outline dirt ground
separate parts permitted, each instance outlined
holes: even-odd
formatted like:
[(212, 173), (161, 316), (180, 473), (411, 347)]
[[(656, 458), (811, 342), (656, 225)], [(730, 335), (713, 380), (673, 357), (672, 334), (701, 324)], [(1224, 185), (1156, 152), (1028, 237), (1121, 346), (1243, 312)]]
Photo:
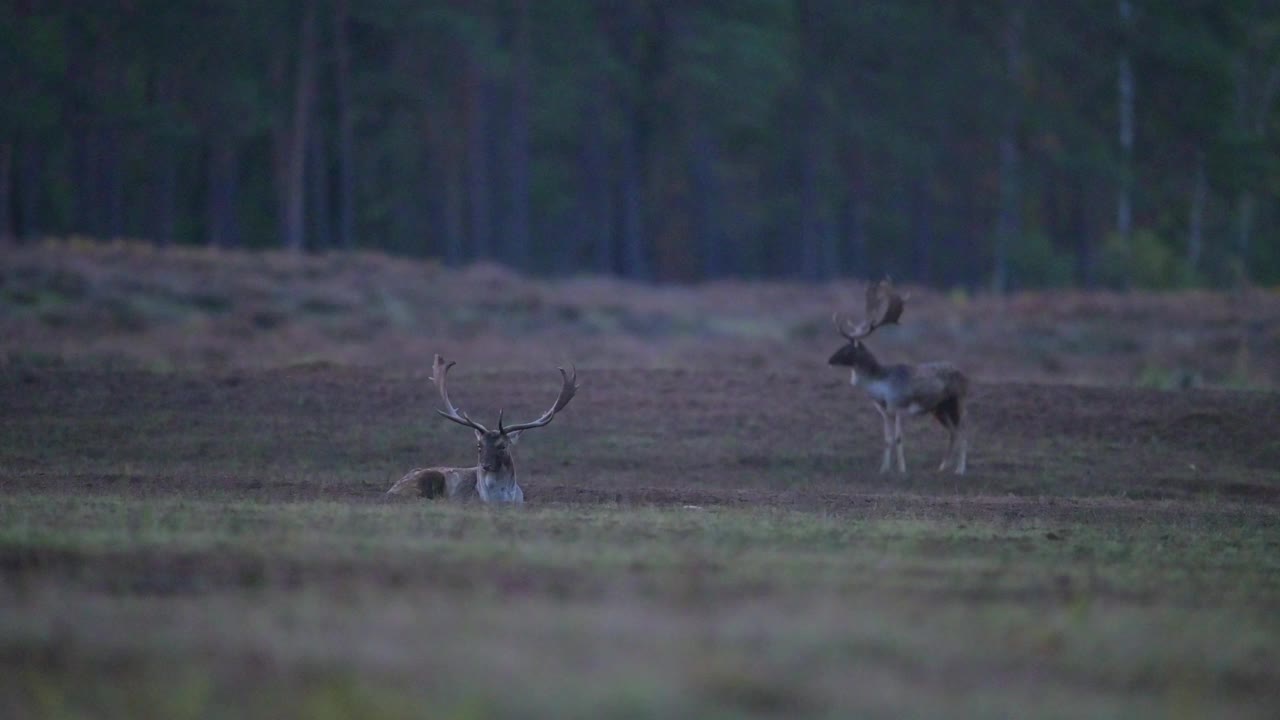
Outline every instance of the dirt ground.
[[(970, 473), (962, 477), (933, 471), (944, 452), (946, 433), (929, 418), (913, 418), (905, 427), (909, 475), (877, 474), (882, 440), (876, 410), (834, 369), (817, 378), (773, 372), (619, 371), (580, 367), (581, 392), (548, 429), (530, 432), (516, 455), (529, 502), (626, 502), (771, 505), (833, 511), (856, 510), (867, 495), (943, 497), (943, 504), (966, 496), (1164, 499), (1215, 497), (1267, 504), (1280, 502), (1280, 405), (1273, 394), (1218, 390), (1169, 391), (1024, 384), (976, 384), (970, 400)], [(291, 370), (202, 375), (77, 371), (36, 367), (10, 368), (0, 389), (6, 419), (5, 489), (183, 495), (235, 491), (275, 499), (324, 497), (356, 501), (378, 501), (378, 489), (412, 466), (472, 463), (469, 433), (434, 416), (437, 398), (426, 374), (390, 375), (371, 370), (318, 366)], [(553, 372), (476, 372), (460, 365), (453, 373), (454, 399), (477, 418), (536, 416), (554, 396), (559, 378)], [(74, 468), (72, 477), (46, 471), (47, 439), (61, 434), (59, 465)], [(173, 446), (156, 453), (159, 437), (139, 440), (137, 432), (172, 434)], [(313, 481), (276, 470), (303, 465), (323, 481)], [(270, 448), (255, 446), (256, 438), (270, 438)]]

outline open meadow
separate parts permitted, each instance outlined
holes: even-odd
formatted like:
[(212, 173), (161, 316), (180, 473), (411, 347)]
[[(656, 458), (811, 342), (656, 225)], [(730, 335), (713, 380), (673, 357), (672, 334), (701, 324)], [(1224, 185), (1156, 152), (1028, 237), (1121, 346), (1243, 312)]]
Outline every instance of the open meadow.
[[(906, 425), (908, 475), (879, 475), (880, 417), (826, 358), (840, 343), (828, 320), (832, 308), (854, 306), (863, 286), (726, 283), (653, 289), (597, 279), (532, 281), (484, 265), (459, 271), (372, 255), (296, 257), (56, 244), (12, 251), (0, 265), (0, 717), (28, 718), (749, 717), (1276, 717), (1280, 712), (1280, 295), (1266, 290), (1168, 295), (1038, 293), (1004, 299), (916, 290), (902, 324), (868, 341), (885, 362), (953, 359), (974, 377), (969, 475), (936, 474), (946, 433), (922, 418)], [(523, 440), (515, 455), (528, 504), (512, 508), (385, 497), (384, 491), (410, 467), (473, 462), (472, 434), (434, 415), (439, 400), (428, 380), (433, 351), (456, 360), (450, 394), (477, 419), (536, 417), (556, 393), (555, 365), (576, 362), (582, 390), (555, 422)]]

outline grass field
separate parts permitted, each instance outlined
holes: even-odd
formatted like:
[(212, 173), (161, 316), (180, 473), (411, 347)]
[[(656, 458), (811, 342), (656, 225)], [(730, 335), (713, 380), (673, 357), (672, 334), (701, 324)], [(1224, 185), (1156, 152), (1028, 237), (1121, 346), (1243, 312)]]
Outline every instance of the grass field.
[[(1152, 344), (1087, 343), (1046, 365), (1044, 354), (1016, 353), (976, 372), (970, 475), (934, 474), (946, 436), (922, 419), (907, 425), (908, 476), (878, 475), (879, 418), (838, 373), (822, 366), (827, 337), (757, 335), (842, 289), (760, 291), (797, 297), (749, 325), (720, 309), (727, 287), (683, 291), (707, 313), (699, 327), (679, 324), (667, 290), (626, 289), (614, 329), (583, 330), (596, 301), (577, 297), (577, 310), (537, 311), (508, 327), (529, 358), (498, 357), (493, 332), (445, 322), (354, 340), (359, 357), (323, 330), (290, 336), (330, 339), (293, 356), (267, 326), (244, 331), (260, 361), (244, 363), (218, 302), (160, 312), (100, 276), (83, 284), (82, 299), (27, 302), (38, 262), (30, 256), (0, 273), (0, 301), (12, 304), (0, 373), (0, 718), (763, 717), (1273, 718), (1280, 714), (1280, 395), (1264, 390), (1145, 388), (1133, 368), (1176, 366)], [(550, 427), (529, 433), (516, 454), (528, 505), (499, 508), (384, 497), (384, 490), (411, 466), (470, 462), (470, 433), (432, 415), (436, 399), (414, 355), (434, 345), (463, 360), (450, 376), (454, 399), (479, 418), (536, 416), (556, 393), (555, 357), (583, 347), (578, 398)], [(1118, 315), (1156, 313), (1160, 326), (1211, 336), (1204, 303), (1112, 297), (1097, 301)], [(113, 292), (147, 311), (132, 329), (104, 330), (80, 316)], [(1228, 387), (1241, 345), (1205, 343), (1207, 380)], [(181, 285), (186, 259), (146, 256), (152, 281)], [(1270, 299), (1249, 315), (1257, 351), (1278, 326)], [(1274, 388), (1272, 357), (1252, 352), (1247, 385)], [(998, 336), (1007, 349), (1035, 336), (1026, 317)], [(521, 280), (547, 304), (568, 303), (567, 290)], [(907, 356), (930, 347), (885, 336), (880, 346)], [(181, 353), (204, 343), (225, 349), (214, 364)], [(744, 349), (745, 355), (693, 351), (698, 341)], [(1124, 371), (1087, 383), (1112, 354)], [(957, 333), (984, 316), (956, 309)], [(632, 364), (617, 361), (639, 345), (647, 350)], [(84, 264), (86, 279), (116, 261)], [(364, 355), (386, 341), (387, 362)], [(744, 285), (742, 307), (764, 302)], [(937, 297), (920, 312), (949, 313)], [(84, 258), (57, 256), (64, 271)]]

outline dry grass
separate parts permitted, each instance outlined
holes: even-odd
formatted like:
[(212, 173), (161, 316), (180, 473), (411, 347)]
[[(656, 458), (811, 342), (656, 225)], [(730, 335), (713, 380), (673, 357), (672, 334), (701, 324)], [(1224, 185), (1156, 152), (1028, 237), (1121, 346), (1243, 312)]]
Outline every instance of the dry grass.
[[(372, 254), (304, 256), (238, 253), (193, 249), (158, 251), (146, 245), (54, 242), (15, 250), (0, 261), (0, 332), (5, 350), (94, 363), (122, 363), (154, 369), (279, 367), (314, 362), (423, 369), (436, 351), (489, 368), (548, 366), (570, 360), (593, 367), (816, 369), (837, 344), (827, 322), (833, 308), (857, 309), (863, 288), (854, 282), (816, 286), (728, 281), (697, 286), (652, 288), (594, 277), (537, 282), (485, 264), (459, 270)], [(1064, 292), (1024, 293), (1007, 298), (943, 294), (915, 287), (904, 326), (883, 332), (875, 344), (886, 359), (926, 360), (949, 356), (979, 378), (1116, 385), (1274, 387), (1280, 382), (1280, 295), (1260, 289), (1236, 293), (1118, 294)]]

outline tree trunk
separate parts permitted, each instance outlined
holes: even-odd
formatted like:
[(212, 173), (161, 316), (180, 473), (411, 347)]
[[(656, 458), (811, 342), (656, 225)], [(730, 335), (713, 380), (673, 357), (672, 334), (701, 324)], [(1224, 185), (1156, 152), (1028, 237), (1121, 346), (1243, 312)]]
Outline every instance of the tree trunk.
[(657, 69), (651, 53), (642, 47), (646, 24), (640, 14), (645, 9), (629, 5), (619, 16), (618, 43), (619, 54), (623, 62), (637, 68), (638, 79), (635, 87), (621, 90), (624, 121), (623, 135), (618, 153), (618, 240), (620, 244), (620, 270), (624, 277), (640, 280), (650, 279), (649, 242), (645, 220), (647, 165), (653, 119), (645, 100), (652, 94)]
[(434, 141), (435, 136), (434, 117), (430, 112), (415, 113), (417, 122), (413, 132), (421, 138), (418, 154), (419, 159), (417, 171), (409, 171), (406, 182), (412, 184), (410, 192), (402, 193), (405, 197), (416, 199), (411, 249), (411, 254), (429, 257), (442, 257), (447, 253), (450, 241), (448, 237), (450, 217), (448, 199), (442, 187), (448, 182), (446, 178), (451, 171), (450, 158), (444, 149), (443, 143)]
[(0, 140), (0, 246), (5, 246), (13, 244), (15, 238), (13, 204), (13, 188), (14, 143), (11, 139)]
[(40, 216), (44, 155), (39, 141), (33, 136), (27, 136), (19, 148), (17, 195), (15, 229), (19, 237), (29, 240), (37, 239), (45, 230)]
[(169, 68), (156, 68), (152, 77), (151, 110), (159, 120), (149, 129), (148, 146), (143, 154), (150, 161), (147, 170), (147, 197), (140, 203), (147, 217), (142, 222), (143, 231), (157, 246), (167, 246), (173, 242), (176, 225), (178, 172), (177, 167), (177, 134), (173, 125), (177, 123), (175, 75)]
[(94, 228), (94, 215), (97, 204), (95, 175), (92, 161), (96, 154), (95, 131), (86, 122), (72, 131), (72, 175), (74, 179), (72, 223), (71, 232), (75, 234), (92, 235)]
[(1021, 234), (1021, 161), (1018, 139), (1021, 126), (1021, 88), (1024, 61), (1023, 50), (1023, 38), (1025, 26), (1025, 9), (1022, 0), (1011, 0), (1005, 35), (1006, 67), (1008, 93), (1004, 127), (999, 143), (999, 205), (995, 236), (993, 285), (996, 292), (1003, 293), (1009, 291), (1012, 281), (1009, 260), (1009, 251)]
[(844, 253), (845, 264), (836, 272), (848, 272), (857, 276), (865, 275), (869, 270), (869, 241), (867, 229), (868, 209), (868, 195), (867, 178), (871, 175), (866, 153), (862, 151), (862, 140), (856, 137), (851, 140), (844, 172), (845, 191), (842, 210), (842, 233), (845, 249)]
[(1020, 181), (1019, 177), (1020, 155), (1013, 131), (1007, 129), (1001, 138), (999, 146), (1000, 181), (999, 208), (995, 237), (995, 263), (993, 280), (994, 290), (999, 293), (1007, 292), (1010, 288), (1012, 280), (1008, 253), (1020, 234)]
[(310, 133), (309, 141), (308, 159), (306, 164), (308, 217), (314, 249), (325, 250), (333, 247), (333, 228), (326, 149), (323, 135), (318, 128)]
[[(71, 234), (91, 235), (92, 209), (95, 203), (91, 160), (94, 156), (93, 123), (81, 101), (68, 107), (69, 167), (66, 179), (69, 183), (68, 199), (70, 203), (67, 231)], [(93, 66), (89, 61), (92, 54), (87, 41), (68, 41), (65, 73), (62, 81), (69, 92), (83, 100), (92, 89), (84, 80), (92, 74)], [(57, 139), (50, 143), (50, 151), (56, 151)]]
[(439, 133), (441, 164), (441, 174), (445, 182), (444, 201), (445, 261), (451, 265), (459, 265), (465, 260), (464, 204), (465, 200), (464, 183), (464, 160), (466, 153), (462, 143), (451, 133)]
[[(426, 243), (420, 220), (423, 207), (431, 202), (416, 193), (408, 192), (396, 192), (391, 198), (389, 215), (390, 227), (389, 235), (395, 248), (399, 251), (413, 255), (419, 255), (424, 251)], [(405, 184), (404, 176), (400, 176), (396, 184)]]
[(489, 259), (491, 255), (490, 241), (491, 237), (490, 194), (488, 130), (487, 81), (481, 62), (472, 51), (467, 51), (464, 83), (465, 123), (467, 142), (467, 176), (469, 219), (468, 231), (472, 256), (481, 259)]
[(914, 283), (931, 284), (934, 223), (933, 218), (935, 207), (930, 189), (931, 183), (927, 173), (911, 181), (912, 213), (912, 246), (911, 270)]
[[(1257, 144), (1262, 142), (1267, 129), (1273, 103), (1280, 89), (1280, 60), (1270, 65), (1256, 91), (1251, 88), (1251, 74), (1244, 59), (1237, 58), (1236, 122), (1239, 132), (1252, 143)], [(1237, 194), (1235, 205), (1235, 251), (1244, 273), (1248, 274), (1248, 261), (1256, 209), (1256, 190), (1252, 187), (1246, 187)]]
[(819, 191), (819, 164), (827, 151), (822, 142), (822, 132), (820, 92), (821, 59), (817, 55), (817, 10), (809, 0), (799, 0), (797, 9), (801, 42), (799, 62), (803, 75), (799, 113), (799, 207), (797, 220), (800, 249), (800, 274), (803, 279), (814, 281), (822, 279), (826, 274), (822, 265), (822, 212)]
[[(798, 215), (798, 230), (800, 250), (800, 274), (803, 279), (813, 281), (821, 279), (823, 275), (819, 257), (820, 251), (817, 164), (818, 166), (816, 130), (810, 122), (803, 122), (804, 127), (801, 138), (800, 175), (800, 201)], [(807, 97), (815, 94), (810, 84), (806, 83), (803, 117), (811, 119), (815, 108)]]
[(1121, 283), (1127, 287), (1129, 271), (1127, 266), (1130, 258), (1133, 218), (1133, 167), (1135, 104), (1135, 82), (1129, 45), (1133, 12), (1131, 0), (1118, 0), (1118, 10), (1124, 39), (1117, 70), (1118, 108), (1118, 140), (1120, 151), (1119, 170), (1120, 174), (1116, 210), (1116, 231), (1120, 245), (1121, 260), (1125, 264)]
[(530, 221), (530, 130), (531, 40), (529, 0), (516, 0), (516, 24), (512, 46), (511, 109), (509, 121), (508, 195), (507, 258), (513, 266), (527, 271), (531, 254)]
[(1242, 266), (1247, 270), (1256, 206), (1256, 197), (1253, 191), (1246, 190), (1238, 195), (1236, 207), (1236, 254)]
[[(719, 149), (713, 137), (703, 96), (705, 86), (687, 68), (679, 74), (679, 109), (683, 123), (683, 154), (686, 160), (681, 169), (689, 180), (683, 204), (687, 213), (690, 244), (696, 248), (701, 271), (688, 274), (704, 278), (719, 278), (727, 272), (727, 249), (721, 221), (721, 194), (717, 172)], [(668, 14), (677, 50), (683, 56), (694, 54), (695, 33), (689, 13), (682, 8)]]
[(301, 252), (306, 245), (305, 200), (305, 172), (310, 124), (315, 95), (316, 31), (317, 9), (315, 0), (307, 0), (301, 25), (301, 42), (299, 51), (291, 125), (288, 141), (288, 156), (286, 160), (284, 232), (284, 243), (286, 248), (294, 252)]
[(1086, 209), (1090, 204), (1089, 191), (1083, 177), (1078, 173), (1072, 177), (1070, 187), (1071, 195), (1068, 225), (1070, 235), (1075, 238), (1075, 269), (1076, 283), (1083, 288), (1092, 288), (1094, 283), (1093, 274), (1093, 249), (1090, 236), (1092, 231), (1089, 225)]
[(842, 262), (835, 274), (840, 275), (848, 274), (859, 275), (865, 273), (866, 261), (866, 247), (865, 228), (860, 205), (861, 201), (857, 192), (851, 187), (846, 186), (845, 194), (840, 209), (840, 232), (844, 247)]
[(238, 153), (235, 142), (229, 133), (223, 132), (213, 138), (209, 149), (208, 170), (207, 227), (206, 231), (208, 246), (228, 249), (240, 245), (239, 231), (238, 202), (239, 170)]
[(104, 130), (104, 141), (101, 150), (101, 160), (99, 168), (104, 195), (103, 210), (103, 233), (106, 238), (117, 239), (125, 237), (125, 204), (123, 150), (123, 131), (114, 127)]
[(158, 138), (155, 149), (150, 153), (152, 159), (151, 214), (151, 234), (153, 242), (161, 246), (166, 246), (174, 242), (176, 229), (177, 167), (177, 150), (174, 139), (169, 137)]
[(581, 246), (590, 250), (594, 269), (601, 274), (612, 274), (618, 271), (614, 249), (615, 237), (612, 226), (614, 205), (610, 191), (609, 155), (604, 128), (605, 98), (608, 91), (605, 72), (600, 58), (592, 58), (597, 64), (591, 71), (592, 86), (586, 94), (581, 120), (582, 124), (580, 159), (579, 163), (578, 222)]
[(107, 159), (109, 142), (106, 130), (100, 123), (92, 127), (87, 166), (87, 182), (89, 198), (87, 233), (99, 240), (106, 240), (110, 237), (109, 216), (109, 203)]
[(693, 231), (702, 248), (702, 275), (707, 278), (723, 277), (729, 270), (730, 259), (724, 231), (721, 222), (719, 182), (716, 173), (717, 148), (701, 118), (693, 118), (692, 142), (689, 158), (692, 181), (692, 197)]
[[(279, 108), (272, 113), (271, 132), (271, 155), (273, 188), (275, 192), (274, 210), (279, 240), (282, 246), (287, 246), (286, 240), (288, 236), (288, 183), (290, 167), (290, 119), (287, 109)], [(288, 67), (289, 55), (286, 47), (278, 45), (271, 55), (267, 74), (269, 79), (268, 85), (273, 97), (282, 98), (288, 93)], [(217, 132), (216, 116), (206, 124)]]
[(355, 166), (354, 143), (354, 104), (352, 93), (351, 49), (348, 30), (349, 0), (334, 0), (334, 36), (336, 67), (335, 71), (337, 115), (338, 171), (337, 242), (344, 250), (355, 247)]
[(626, 138), (620, 150), (620, 179), (619, 192), (620, 226), (619, 231), (622, 248), (622, 275), (634, 279), (647, 279), (649, 274), (643, 219), (643, 181), (640, 174), (640, 150), (637, 146), (636, 130), (632, 126), (630, 136)]
[(1208, 195), (1208, 186), (1205, 167), (1205, 153), (1197, 147), (1195, 154), (1195, 167), (1192, 186), (1188, 227), (1187, 263), (1190, 270), (1194, 272), (1199, 270), (1203, 248), (1203, 232), (1204, 218)]

